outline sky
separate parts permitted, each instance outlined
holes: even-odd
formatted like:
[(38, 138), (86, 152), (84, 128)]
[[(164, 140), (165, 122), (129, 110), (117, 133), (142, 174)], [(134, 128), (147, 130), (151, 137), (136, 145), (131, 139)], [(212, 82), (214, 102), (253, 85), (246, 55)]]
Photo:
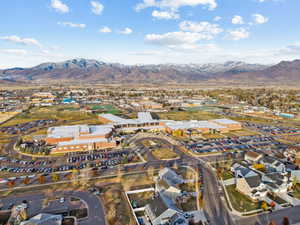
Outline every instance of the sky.
[(129, 64), (150, 64), (173, 63), (184, 64), (223, 63), (227, 61), (244, 61), (250, 63), (273, 64), (283, 60), (291, 60), (300, 58), (300, 31), (299, 27), (300, 15), (300, 0), (294, 0), (2, 0), (0, 10), (0, 68), (21, 67), (30, 67), (45, 62), (57, 62), (75, 58), (81, 58), (94, 59), (106, 62)]

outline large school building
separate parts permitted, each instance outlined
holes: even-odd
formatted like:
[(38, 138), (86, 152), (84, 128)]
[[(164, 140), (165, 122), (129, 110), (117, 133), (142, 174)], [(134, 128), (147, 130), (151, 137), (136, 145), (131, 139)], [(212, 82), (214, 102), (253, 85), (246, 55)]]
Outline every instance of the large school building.
[(86, 125), (76, 125), (74, 126), (68, 126), (52, 127), (48, 129), (48, 135), (47, 133), (46, 143), (51, 145), (55, 145), (55, 148), (51, 152), (52, 154), (59, 153), (63, 153), (81, 151), (91, 151), (96, 149), (100, 149), (111, 148), (116, 146), (116, 142), (111, 138), (114, 130), (113, 126), (111, 125), (90, 126)]
[(114, 132), (120, 132), (129, 133), (136, 132), (140, 130), (154, 132), (163, 131), (175, 135), (179, 134), (181, 135), (195, 133), (203, 134), (208, 133), (224, 133), (243, 128), (240, 123), (229, 119), (220, 119), (205, 121), (199, 121), (195, 120), (187, 121), (159, 120), (152, 117), (151, 113), (147, 112), (139, 112), (137, 119), (125, 119), (112, 114), (103, 114), (99, 115), (99, 120), (107, 125), (92, 126), (86, 125), (65, 126), (49, 128), (47, 136), (45, 140), (47, 144), (54, 145), (55, 147), (51, 152), (52, 154), (59, 153), (64, 153), (80, 151), (90, 151), (98, 149), (104, 149), (116, 147), (116, 142), (112, 137)]
[(201, 133), (224, 133), (229, 132), (235, 130), (239, 130), (242, 128), (241, 123), (228, 119), (218, 119), (206, 121), (199, 121), (195, 120), (187, 121), (161, 120), (157, 120), (152, 117), (151, 113), (147, 112), (139, 112), (137, 119), (126, 119), (110, 114), (103, 114), (99, 115), (99, 119), (104, 123), (113, 125), (115, 129), (120, 130), (124, 132), (132, 132), (138, 130), (160, 131), (164, 131), (172, 134), (176, 132), (181, 131), (183, 134), (195, 130)]

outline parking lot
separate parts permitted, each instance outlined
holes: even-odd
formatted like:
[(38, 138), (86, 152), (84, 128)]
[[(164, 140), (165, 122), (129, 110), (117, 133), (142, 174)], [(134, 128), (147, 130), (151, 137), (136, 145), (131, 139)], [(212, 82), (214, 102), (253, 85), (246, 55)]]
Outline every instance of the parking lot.
[(82, 154), (74, 153), (69, 155), (65, 163), (60, 163), (58, 166), (55, 160), (41, 160), (35, 161), (31, 160), (27, 161), (25, 160), (11, 159), (7, 157), (0, 157), (1, 162), (0, 168), (0, 172), (19, 173), (29, 173), (27, 174), (36, 173), (47, 173), (60, 172), (67, 171), (75, 169), (80, 169), (98, 167), (104, 169), (115, 166), (120, 164), (132, 162), (136, 155), (128, 150), (122, 150), (124, 151), (110, 152), (97, 152), (90, 154)]
[(261, 124), (246, 122), (243, 125), (248, 128), (251, 129), (253, 129), (260, 132), (271, 135), (275, 135), (290, 134), (295, 134), (300, 133), (300, 129), (298, 128), (289, 127), (273, 126), (269, 125)]
[(266, 136), (254, 135), (256, 136), (249, 136), (237, 137), (218, 139), (211, 139), (208, 141), (198, 141), (194, 143), (186, 145), (187, 148), (195, 153), (201, 153), (199, 154), (208, 153), (216, 153), (228, 151), (238, 151), (252, 149), (261, 149), (272, 146), (281, 144), (272, 137)]
[(41, 128), (52, 124), (56, 122), (56, 120), (48, 119), (44, 120), (38, 120), (25, 123), (18, 124), (10, 126), (6, 126), (0, 127), (0, 132), (12, 135), (24, 132), (26, 132), (34, 128)]

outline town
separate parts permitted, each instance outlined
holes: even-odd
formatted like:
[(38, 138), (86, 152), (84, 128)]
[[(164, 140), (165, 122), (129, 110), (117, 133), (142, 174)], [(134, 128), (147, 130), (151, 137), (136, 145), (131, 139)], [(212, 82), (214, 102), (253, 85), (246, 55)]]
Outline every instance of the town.
[(97, 87), (34, 87), (10, 89), (2, 88), (0, 92), (1, 123), (0, 128), (0, 224), (75, 224), (102, 225), (223, 224), (266, 224), (300, 224), (300, 190), (300, 110), (298, 106), (300, 95), (299, 90), (266, 88), (246, 89), (224, 89), (177, 87), (118, 87), (106, 85)]

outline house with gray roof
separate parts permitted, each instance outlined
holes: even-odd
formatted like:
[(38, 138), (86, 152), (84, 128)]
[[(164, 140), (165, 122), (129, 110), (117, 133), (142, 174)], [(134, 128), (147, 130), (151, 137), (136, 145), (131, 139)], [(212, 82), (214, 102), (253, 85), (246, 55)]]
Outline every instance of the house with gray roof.
[(275, 158), (270, 156), (266, 156), (260, 160), (260, 163), (263, 164), (268, 172), (273, 172), (286, 173), (286, 167), (282, 162)]
[(269, 174), (264, 174), (262, 177), (262, 181), (266, 186), (266, 188), (270, 191), (274, 193), (285, 193), (292, 187), (292, 183), (290, 179), (286, 176), (281, 174), (282, 173), (271, 173)]
[(255, 176), (259, 175), (257, 173), (248, 167), (243, 165), (239, 163), (235, 163), (231, 166), (231, 170), (232, 172), (235, 176), (235, 178), (246, 178)]
[(261, 181), (261, 179), (259, 175), (254, 176), (239, 178), (236, 179), (236, 189), (243, 194), (255, 201), (263, 198), (267, 195), (268, 191), (266, 188), (265, 184)]
[(20, 225), (61, 225), (62, 223), (63, 218), (62, 215), (54, 215), (45, 213), (41, 213), (37, 215), (26, 221), (21, 222)]
[(184, 218), (183, 213), (178, 211), (177, 209), (169, 207), (165, 202), (161, 195), (157, 194), (158, 195), (154, 198), (152, 200), (149, 204), (146, 205), (145, 210), (145, 214), (148, 219), (151, 223), (153, 225), (167, 225), (165, 224), (174, 225), (188, 225), (188, 221)]

